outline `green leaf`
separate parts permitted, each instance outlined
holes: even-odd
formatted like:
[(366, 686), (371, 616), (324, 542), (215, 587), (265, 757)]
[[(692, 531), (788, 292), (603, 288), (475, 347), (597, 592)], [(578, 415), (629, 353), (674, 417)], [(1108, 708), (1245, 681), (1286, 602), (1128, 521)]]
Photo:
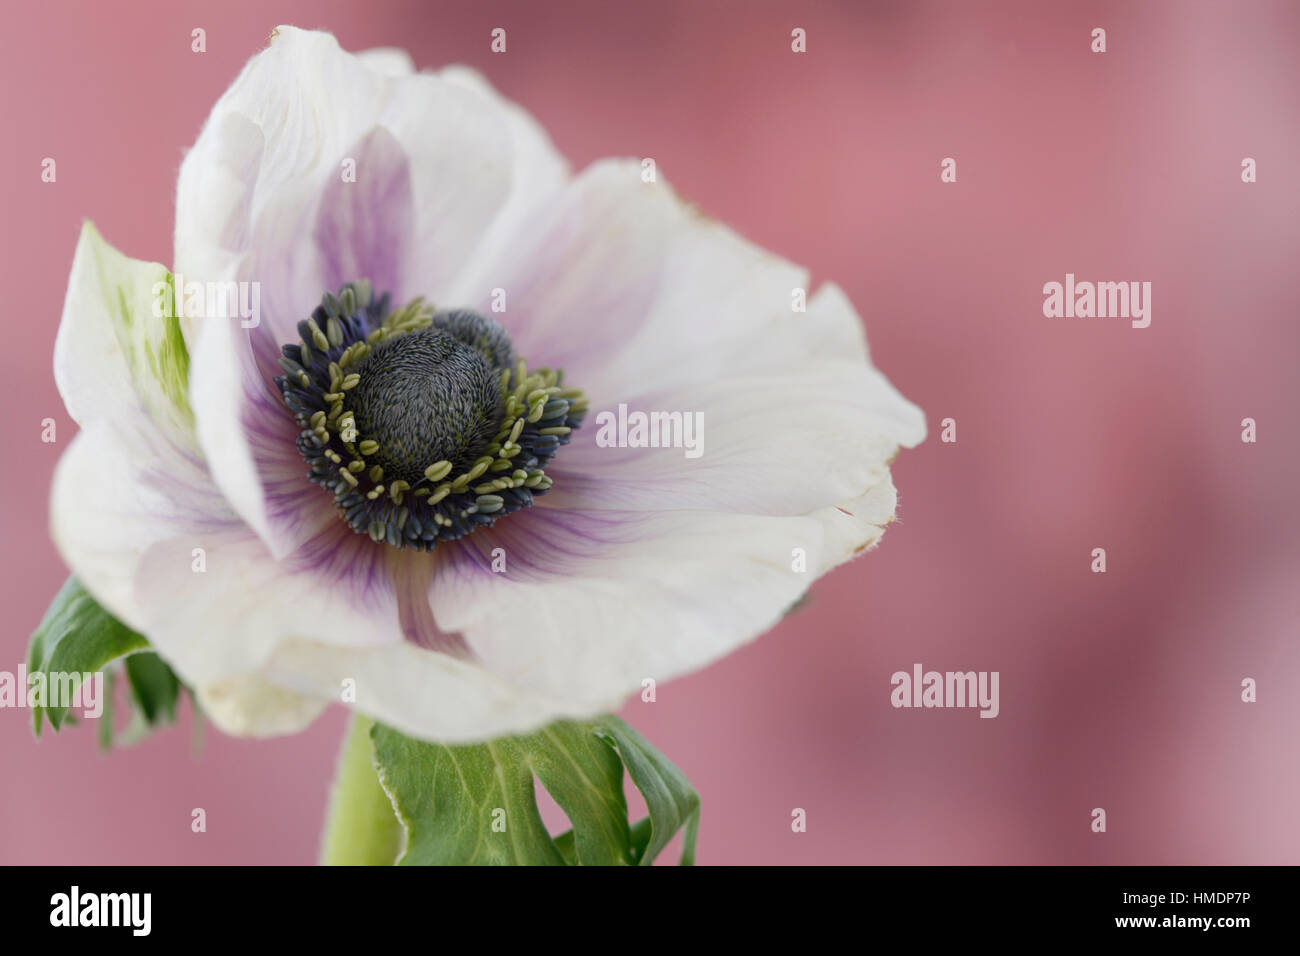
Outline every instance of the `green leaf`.
[[(27, 665), (29, 679), (36, 674), (43, 674), (48, 688), (51, 677), (63, 684), (62, 675), (83, 675), (101, 671), (117, 658), (149, 647), (146, 639), (120, 622), (100, 606), (73, 575), (65, 582), (30, 640)], [(34, 729), (39, 738), (44, 718), (58, 731), (69, 709), (65, 706), (37, 706), (33, 708)]]
[(618, 865), (632, 862), (628, 825), (628, 812), (623, 789), (623, 766), (616, 753), (587, 725), (560, 721), (526, 738), (531, 766), (538, 779), (574, 824), (575, 860), (584, 865)]
[(681, 865), (693, 865), (700, 809), (700, 798), (682, 772), (631, 727), (616, 717), (608, 717), (595, 731), (616, 747), (633, 781), (644, 797), (649, 812), (650, 830), (648, 841), (638, 859), (644, 865), (652, 862), (680, 828), (685, 827)]
[(175, 722), (181, 687), (181, 683), (169, 666), (153, 652), (139, 652), (127, 656), (124, 661), (124, 669), (131, 688), (133, 700), (146, 723), (151, 727)]
[[(104, 676), (100, 694), (104, 709), (98, 718), (100, 743), (106, 748), (115, 743), (126, 743), (159, 725), (175, 722), (182, 684), (168, 666), (150, 648), (147, 640), (106, 611), (72, 575), (57, 594), (30, 641), (27, 662), (28, 678), (45, 685), (44, 699), (32, 708), (35, 734), (39, 737), (46, 719), (57, 732), (66, 723), (76, 723), (75, 715), (68, 712), (69, 691), (102, 671)], [(129, 685), (132, 708), (132, 728), (120, 738), (114, 734), (113, 689), (119, 677), (118, 669)]]
[[(406, 849), (397, 862), (406, 865), (519, 864), (546, 865), (624, 865), (651, 862), (680, 828), (687, 827), (682, 863), (692, 863), (700, 799), (682, 773), (618, 717), (607, 716), (588, 722), (559, 721), (535, 733), (473, 745), (445, 746), (414, 740), (379, 724), (370, 731), (380, 783), (391, 800), (406, 831)], [(567, 815), (573, 828), (552, 839), (537, 808), (534, 778), (541, 783)], [(651, 817), (630, 828), (623, 786), (624, 767), (645, 797)]]
[(117, 678), (116, 672), (110, 669), (105, 672), (103, 690), (103, 710), (98, 722), (98, 742), (101, 749), (106, 751), (112, 748), (115, 735), (115, 708), (113, 703)]

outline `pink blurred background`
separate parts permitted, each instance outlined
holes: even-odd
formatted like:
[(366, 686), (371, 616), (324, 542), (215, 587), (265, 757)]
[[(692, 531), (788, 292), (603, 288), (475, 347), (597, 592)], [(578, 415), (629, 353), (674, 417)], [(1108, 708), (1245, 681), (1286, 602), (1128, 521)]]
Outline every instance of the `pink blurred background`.
[[(128, 255), (170, 263), (174, 176), (210, 107), (278, 22), (331, 29), (348, 49), (400, 44), (423, 66), (468, 62), (538, 117), (576, 168), (604, 155), (650, 156), (681, 193), (752, 239), (842, 284), (864, 317), (875, 361), (928, 415), (931, 439), (895, 462), (902, 514), (878, 549), (816, 584), (808, 605), (758, 642), (622, 713), (686, 771), (704, 796), (700, 863), (1299, 863), (1300, 455), (1297, 439), (1300, 268), (1300, 7), (1294, 3), (533, 3), (145, 2), (125, 5), (49, 2), (7, 10), (3, 142), (3, 448), (0, 669), (12, 670), (66, 571), (47, 536), (48, 487), (56, 459), (74, 433), (51, 380), (51, 354), (76, 236), (85, 217)], [(262, 743), (209, 733), (197, 756), (185, 725), (105, 758), (86, 727), (34, 742), (27, 711), (0, 710), (0, 863), (312, 863), (344, 713), (336, 708), (304, 735)], [(1002, 714), (891, 708), (889, 676), (918, 662), (938, 670), (999, 670)], [(1041, 286), (1069, 272), (1082, 279), (1151, 281), (1154, 321), (1142, 331), (1121, 320), (1043, 318)], [(489, 30), (508, 29), (508, 54), (489, 53)], [(40, 443), (43, 417), (58, 420), (59, 444)], [(1107, 808), (1108, 833), (1090, 833), (1091, 808)], [(1092, 548), (1107, 548), (1108, 573), (1089, 572)], [(939, 421), (957, 419), (958, 443), (939, 442)], [(1091, 54), (1089, 32), (1105, 27), (1109, 52)], [(1242, 418), (1258, 420), (1258, 444), (1240, 442)], [(958, 182), (940, 183), (939, 161), (957, 159)], [(789, 52), (794, 26), (807, 29), (808, 53)], [(43, 157), (57, 158), (58, 183), (40, 182)], [(1242, 678), (1258, 680), (1258, 703), (1240, 702)], [(207, 30), (207, 53), (190, 52), (191, 28)], [(1245, 156), (1258, 160), (1258, 183), (1240, 182)], [(207, 833), (190, 832), (192, 807), (207, 810)], [(807, 833), (791, 833), (792, 808), (807, 810)]]

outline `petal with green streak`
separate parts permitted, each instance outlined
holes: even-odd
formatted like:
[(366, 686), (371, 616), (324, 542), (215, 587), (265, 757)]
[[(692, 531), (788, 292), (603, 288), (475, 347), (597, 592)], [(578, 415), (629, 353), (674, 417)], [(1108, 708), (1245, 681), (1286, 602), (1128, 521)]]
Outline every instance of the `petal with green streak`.
[(176, 308), (175, 281), (166, 266), (128, 258), (109, 245), (89, 221), (83, 228), (74, 259), (55, 349), (55, 377), (70, 415), (83, 426), (96, 419), (144, 411), (168, 437), (187, 447), (194, 447), (194, 417), (188, 399), (189, 354)]

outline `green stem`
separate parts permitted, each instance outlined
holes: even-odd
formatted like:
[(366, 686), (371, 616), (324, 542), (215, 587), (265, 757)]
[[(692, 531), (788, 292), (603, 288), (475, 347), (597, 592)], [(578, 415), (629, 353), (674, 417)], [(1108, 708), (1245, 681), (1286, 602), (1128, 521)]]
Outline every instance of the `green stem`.
[(370, 734), (372, 722), (360, 714), (353, 714), (341, 748), (322, 838), (320, 861), (322, 865), (390, 865), (394, 863), (401, 845), (403, 830), (389, 798), (379, 783), (374, 764)]

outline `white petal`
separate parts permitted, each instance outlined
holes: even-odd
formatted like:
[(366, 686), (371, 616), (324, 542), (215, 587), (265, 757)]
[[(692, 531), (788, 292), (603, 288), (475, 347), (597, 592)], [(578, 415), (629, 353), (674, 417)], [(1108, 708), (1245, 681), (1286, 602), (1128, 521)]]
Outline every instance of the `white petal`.
[[(510, 331), (520, 353), (532, 364), (565, 368), (569, 380), (585, 388), (596, 404), (608, 404), (649, 389), (664, 390), (758, 371), (781, 370), (806, 357), (850, 359), (866, 355), (860, 323), (839, 290), (830, 286), (813, 299), (806, 312), (795, 312), (796, 294), (808, 292), (808, 272), (752, 244), (681, 202), (664, 182), (643, 183), (638, 163), (604, 160), (587, 169), (500, 254), (484, 282), (508, 291), (508, 309), (497, 317)], [(472, 301), (486, 311), (491, 302), (486, 295)]]
[[(344, 660), (343, 676), (364, 677), (357, 699), (376, 704), (372, 713), (408, 727), (414, 715), (425, 716), (436, 700), (457, 701), (460, 715), (447, 720), (473, 720), (477, 711), (464, 705), (476, 684), (459, 679), (467, 665), (415, 647), (404, 633), (393, 581), (396, 552), (349, 531), (324, 544), (329, 556), (277, 561), (231, 510), (199, 462), (173, 456), (157, 430), (131, 431), (115, 421), (98, 421), (79, 433), (59, 463), (52, 493), (52, 534), (63, 558), (92, 594), (115, 616), (142, 634), (195, 692), (208, 715), (227, 733), (262, 736), (301, 730), (330, 700), (341, 700), (341, 687), (329, 665)], [(420, 686), (409, 660), (400, 674), (386, 669), (407, 656), (442, 660), (440, 680)], [(306, 647), (310, 658), (279, 683), (273, 679), (285, 659), (296, 660)], [(510, 689), (480, 670), (479, 683), (493, 683), (497, 710)]]
[[(158, 628), (159, 605), (145, 570), (157, 549), (174, 549), (176, 567), (187, 571), (190, 583), (207, 580), (194, 570), (195, 548), (215, 537), (247, 543), (253, 539), (212, 482), (195, 443), (186, 386), (186, 352), (177, 320), (155, 313), (157, 283), (172, 282), (164, 266), (129, 259), (109, 247), (89, 223), (79, 239), (55, 351), (55, 375), (69, 412), (83, 427), (59, 461), (51, 493), (51, 534), (67, 565), (96, 599), (121, 621), (152, 638), (156, 649), (175, 665), (164, 629)], [(286, 709), (290, 696), (262, 690), (241, 697), (256, 712), (254, 726), (262, 732), (300, 728), (303, 706)], [(241, 641), (243, 635), (211, 634), (213, 651), (255, 660), (257, 651)], [(205, 702), (222, 725), (232, 730), (237, 723), (230, 715), (231, 689), (219, 687)], [(201, 667), (179, 667), (183, 677), (193, 685), (206, 676)]]
[(415, 71), (414, 65), (408, 53), (400, 48), (386, 47), (360, 51), (356, 55), (367, 67), (387, 76), (398, 76), (409, 75)]
[[(664, 185), (642, 183), (639, 166), (607, 161), (582, 174), (535, 235), (525, 237), (501, 268), (518, 271), (506, 320), (529, 362), (565, 366), (568, 382), (586, 387), (594, 399), (585, 424), (548, 470), (556, 480), (545, 506), (645, 510), (678, 508), (797, 515), (856, 498), (883, 479), (899, 447), (912, 447), (925, 438), (925, 416), (869, 364), (861, 322), (839, 287), (827, 284), (807, 302), (806, 311), (794, 311), (794, 293), (807, 285), (807, 274), (685, 207)], [(617, 415), (620, 404), (635, 412), (663, 412), (703, 419), (702, 457), (688, 460), (680, 450), (599, 447), (596, 440), (605, 414)]]
[(51, 534), (65, 562), (101, 604), (129, 625), (146, 634), (150, 612), (136, 588), (142, 558), (156, 543), (168, 542), (192, 529), (232, 533), (244, 527), (211, 481), (200, 459), (182, 454), (149, 420), (137, 415), (91, 422), (78, 434), (57, 464), (51, 494)]
[(479, 741), (536, 728), (562, 717), (590, 716), (594, 711), (582, 701), (557, 699), (523, 692), (481, 666), (404, 643), (371, 648), (348, 648), (303, 640), (286, 642), (267, 665), (266, 673), (280, 685), (297, 688), (301, 694), (339, 701), (343, 687), (355, 687), (357, 710), (414, 737), (447, 743)]
[(169, 301), (172, 278), (165, 266), (127, 258), (106, 243), (92, 224), (84, 224), (76, 250), (54, 352), (55, 379), (70, 416), (84, 427), (98, 420), (142, 415), (149, 417), (170, 440), (187, 449), (194, 448), (192, 412), (186, 395), (188, 355), (180, 324), (171, 315)]
[[(831, 555), (824, 524), (818, 516), (779, 518), (673, 512), (617, 517), (594, 542), (585, 529), (564, 540), (551, 539), (574, 562), (559, 575), (533, 575), (524, 551), (534, 546), (543, 561), (550, 554), (535, 525), (515, 536), (474, 535), (481, 551), (508, 542), (509, 573), (485, 574), (467, 558), (434, 580), (432, 598), (442, 627), (463, 629), (474, 658), (463, 659), (419, 648), (407, 641), (361, 647), (303, 637), (283, 640), (250, 681), (263, 680), (304, 700), (342, 700), (345, 688), (354, 692), (356, 709), (416, 737), (450, 743), (479, 740), (528, 731), (562, 717), (581, 718), (614, 709), (648, 677), (660, 682), (705, 665), (769, 629), (797, 599)], [(795, 549), (804, 552), (806, 572), (793, 569)], [(585, 538), (591, 554), (576, 559)]]
[(795, 516), (856, 497), (888, 475), (888, 464), (901, 447), (912, 447), (925, 436), (924, 414), (900, 395), (879, 372), (862, 361), (792, 358), (786, 371), (721, 378), (689, 387), (627, 398), (627, 413), (666, 415), (651, 432), (657, 442), (688, 437), (693, 447), (605, 447), (599, 442), (617, 438), (617, 424), (628, 417), (616, 408), (593, 406), (584, 425), (547, 469), (556, 484), (542, 501), (542, 507), (631, 510), (691, 509)]
[(555, 149), (545, 131), (525, 110), (500, 96), (479, 73), (462, 65), (444, 68), (437, 74), (441, 79), (465, 90), (478, 101), (483, 112), (501, 116), (508, 128), (511, 147), (510, 192), (492, 224), (446, 294), (445, 302), (450, 305), (463, 305), (481, 300), (499, 286), (496, 268), (500, 257), (519, 235), (527, 233), (543, 210), (556, 200), (569, 179), (569, 165)]
[(144, 417), (95, 421), (78, 434), (60, 460), (52, 483), (51, 534), (65, 562), (97, 600), (127, 625), (144, 634), (187, 684), (197, 689), (221, 725), (232, 732), (274, 733), (300, 726), (316, 710), (287, 694), (261, 699), (255, 689), (269, 660), (282, 643), (306, 635), (322, 643), (336, 642), (360, 649), (404, 641), (390, 564), (396, 553), (349, 531), (327, 543), (332, 566), (322, 566), (320, 555), (279, 562), (230, 508), (200, 459), (184, 456)]
[(811, 515), (823, 524), (824, 539), (816, 574), (820, 575), (878, 545), (887, 526), (894, 520), (897, 501), (897, 494), (890, 475), (887, 471), (882, 480), (872, 486), (866, 493), (837, 505), (820, 509)]
[[(517, 700), (513, 711), (502, 703), (495, 723), (481, 725), (481, 734), (430, 707), (405, 727), (416, 736), (470, 738), (503, 732), (524, 732), (557, 717), (589, 715), (616, 708), (648, 678), (659, 683), (703, 667), (769, 630), (820, 575), (877, 543), (894, 514), (896, 493), (888, 474), (857, 499), (801, 516), (779, 517), (680, 511), (580, 514), (540, 508), (474, 537), (434, 582), (432, 599), (441, 628), (462, 632), (477, 663), (514, 690)], [(494, 557), (505, 555), (505, 573), (483, 573)], [(394, 714), (410, 704), (395, 697), (390, 708)]]
[[(564, 165), (543, 135), (493, 94), (458, 71), (448, 80), (437, 75), (404, 73), (383, 53), (362, 58), (343, 52), (331, 35), (280, 26), (267, 50), (253, 58), (217, 105), (181, 169), (177, 201), (176, 267), (189, 278), (224, 279), (238, 268), (249, 272), (241, 277), (275, 286), (277, 314), (268, 317), (276, 334), (286, 340), (295, 322), (318, 302), (321, 293), (360, 276), (331, 276), (327, 257), (316, 245), (316, 224), (329, 189), (336, 198), (346, 185), (363, 186), (377, 175), (355, 153), (375, 129), (387, 130), (410, 161), (412, 237), (397, 254), (404, 287), (387, 290), (402, 299), (423, 293), (439, 302), (501, 219), (521, 213), (559, 184)], [(356, 183), (343, 183), (343, 162), (357, 159)], [(374, 209), (377, 220), (390, 215), (389, 209)], [(528, 178), (527, 189), (516, 189), (520, 176)]]
[[(441, 627), (462, 631), (477, 660), (524, 695), (567, 701), (567, 709), (591, 713), (616, 706), (648, 677), (660, 682), (708, 664), (769, 629), (807, 588), (821, 566), (825, 546), (823, 523), (812, 517), (771, 517), (679, 511), (598, 516), (570, 528), (552, 524), (549, 541), (527, 544), (522, 535), (504, 537), (508, 572), (485, 575), (466, 559), (434, 583), (434, 605)], [(557, 574), (538, 574), (525, 549), (535, 545), (542, 561), (553, 560)], [(796, 571), (798, 550), (802, 550), (807, 571)], [(526, 531), (546, 530), (536, 518)], [(487, 548), (490, 537), (475, 545)]]
[[(339, 520), (315, 547), (278, 562), (228, 508), (199, 463), (159, 459), (150, 449), (158, 433), (128, 434), (116, 423), (104, 420), (79, 434), (58, 465), (53, 494), (53, 535), (66, 562), (107, 609), (143, 634), (194, 691), (207, 714), (226, 733), (259, 736), (293, 732), (307, 725), (329, 701), (343, 702), (344, 681), (352, 681), (357, 709), (416, 736), (445, 741), (479, 739), (531, 728), (557, 718), (588, 713), (589, 701), (531, 693), (474, 662), (417, 646), (421, 615), (432, 624), (428, 586), (436, 556), (401, 553), (347, 530)], [(404, 598), (399, 583), (408, 577), (425, 585)], [(413, 571), (420, 563), (429, 567), (423, 576)]]
[[(322, 293), (353, 279), (367, 277), (400, 300), (420, 294), (443, 302), (453, 286), (467, 282), (469, 263), (497, 245), (563, 182), (567, 169), (537, 125), (467, 70), (453, 70), (444, 76), (410, 73), (408, 61), (391, 51), (371, 51), (361, 58), (344, 52), (330, 35), (280, 27), (269, 49), (254, 58), (217, 105), (182, 167), (177, 199), (176, 261), (185, 281), (236, 279), (259, 284), (262, 323), (248, 331), (225, 319), (208, 319), (196, 337), (192, 398), (202, 446), (217, 482), (237, 510), (277, 557), (290, 553), (320, 526), (320, 509), (278, 509), (270, 499), (294, 477), (251, 431), (273, 432), (267, 405), (279, 345), (297, 340), (296, 323), (316, 306)], [(356, 182), (344, 182), (341, 163), (355, 162)]]
[(258, 674), (197, 685), (195, 689), (202, 712), (223, 732), (236, 736), (265, 737), (296, 733), (308, 727), (327, 706), (327, 701), (286, 690)]
[(197, 333), (189, 394), (195, 410), (197, 437), (207, 457), (210, 473), (238, 514), (256, 531), (276, 559), (291, 553), (337, 516), (328, 495), (305, 478), (306, 467), (294, 444), (299, 431), (286, 407), (256, 366), (250, 340), (236, 322), (204, 322)]

